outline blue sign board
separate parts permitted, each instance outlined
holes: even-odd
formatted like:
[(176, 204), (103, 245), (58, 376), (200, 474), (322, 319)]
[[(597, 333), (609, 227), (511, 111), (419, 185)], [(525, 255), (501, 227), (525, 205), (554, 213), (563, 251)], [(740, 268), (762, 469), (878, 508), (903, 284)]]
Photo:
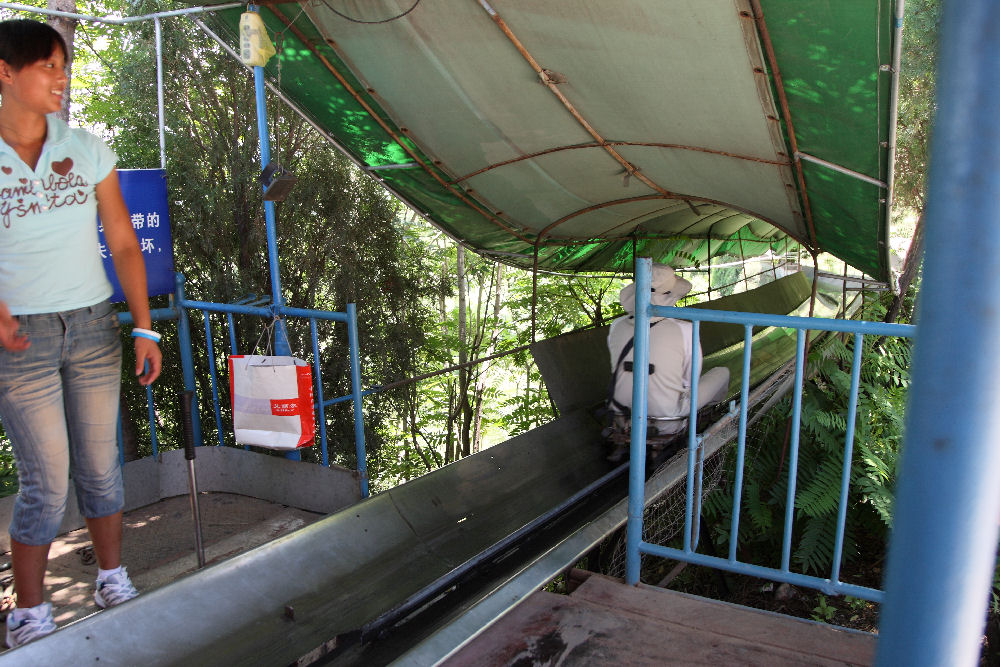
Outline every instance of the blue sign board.
[[(174, 293), (174, 273), (172, 240), (169, 221), (166, 176), (164, 169), (118, 170), (123, 197), (130, 214), (131, 223), (136, 234), (145, 263), (149, 296)], [(111, 255), (107, 248), (103, 233), (103, 225), (98, 216), (99, 248), (107, 276), (114, 289), (111, 302), (121, 302), (125, 300), (120, 283), (114, 270)]]

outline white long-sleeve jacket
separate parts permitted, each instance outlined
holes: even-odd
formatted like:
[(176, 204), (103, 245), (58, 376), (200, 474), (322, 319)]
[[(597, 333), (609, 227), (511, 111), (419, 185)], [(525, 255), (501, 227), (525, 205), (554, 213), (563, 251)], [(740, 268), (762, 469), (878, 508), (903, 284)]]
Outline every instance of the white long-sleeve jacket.
[[(648, 416), (656, 418), (672, 418), (688, 416), (690, 408), (690, 382), (693, 357), (692, 350), (692, 325), (689, 321), (666, 318), (652, 318), (650, 332), (650, 359), (651, 369), (648, 388)], [(612, 322), (609, 333), (608, 341), (613, 374), (622, 351), (634, 335), (634, 316), (628, 315)], [(613, 396), (617, 402), (629, 409), (632, 405), (632, 373), (625, 370), (625, 362), (633, 361), (634, 345), (618, 367)], [(696, 351), (700, 362), (701, 350), (698, 344)]]

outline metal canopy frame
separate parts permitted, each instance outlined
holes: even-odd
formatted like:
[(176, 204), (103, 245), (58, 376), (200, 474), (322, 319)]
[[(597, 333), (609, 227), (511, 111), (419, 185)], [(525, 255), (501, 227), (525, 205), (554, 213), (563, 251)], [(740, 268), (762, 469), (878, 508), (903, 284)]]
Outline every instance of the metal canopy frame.
[[(864, 253), (831, 251), (877, 278), (887, 278), (887, 234), (892, 175), (885, 154), (894, 152), (894, 129), (898, 92), (898, 65), (889, 65), (889, 52), (879, 45), (879, 59), (870, 76), (891, 101), (888, 122), (880, 120), (880, 131), (891, 135), (877, 147), (882, 165), (875, 173), (800, 140), (800, 107), (806, 99), (802, 90), (789, 90), (778, 64), (788, 47), (787, 7), (779, 0), (731, 0), (747, 30), (747, 49), (761, 53), (753, 72), (761, 95), (774, 97), (773, 112), (764, 112), (776, 136), (775, 153), (768, 157), (692, 141), (614, 136), (618, 132), (602, 130), (600, 119), (578, 104), (572, 82), (546, 67), (545, 53), (537, 53), (538, 41), (525, 38), (523, 17), (516, 25), (509, 20), (510, 7), (524, 14), (521, 0), (455, 0), (448, 6), (471, 16), (469, 4), (479, 9), (523, 66), (577, 130), (578, 140), (562, 141), (555, 135), (552, 144), (483, 160), (467, 169), (439, 155), (431, 135), (399, 113), (393, 91), (364, 77), (371, 62), (352, 53), (350, 41), (325, 31), (322, 6), (270, 3), (261, 10), (271, 29), (287, 35), (284, 97), (367, 172), (434, 225), (473, 250), (515, 266), (562, 271), (619, 271), (630, 266), (635, 252), (659, 257), (661, 261), (684, 264), (676, 251), (693, 240), (713, 238), (713, 252), (735, 251), (741, 242), (781, 240), (768, 234), (761, 236), (761, 224), (777, 226), (814, 254), (855, 236), (850, 209), (839, 209), (838, 199), (825, 194), (821, 206), (824, 228), (817, 228), (817, 205), (809, 198), (817, 183), (833, 180), (878, 189), (863, 195), (879, 210), (880, 222), (864, 222), (880, 227)], [(541, 225), (527, 222), (479, 181), (527, 165), (590, 161), (599, 153), (607, 154), (621, 184), (636, 183), (649, 194), (609, 198), (564, 210)], [(753, 206), (734, 204), (732, 199), (695, 194), (665, 184), (643, 161), (649, 150), (688, 156), (788, 170), (787, 193), (799, 212), (801, 228), (782, 222)], [(378, 152), (367, 155), (353, 136), (344, 135), (328, 112), (346, 102), (345, 112), (371, 124), (363, 141)], [(316, 95), (333, 94), (324, 108), (287, 81), (288, 63), (306, 65)], [(235, 14), (230, 10), (211, 19), (210, 29), (224, 40), (232, 37)], [(878, 26), (889, 26), (893, 19), (882, 11), (892, 0), (879, 0)], [(730, 225), (703, 223), (705, 216), (717, 216), (727, 208)], [(891, 33), (893, 58), (898, 60), (900, 20), (895, 19), (896, 31)], [(665, 216), (673, 220), (674, 232), (651, 231)], [(850, 2), (830, 12), (858, 12), (862, 4)], [(425, 8), (421, 7), (393, 23), (413, 22)], [(383, 12), (383, 5), (357, 5), (357, 11)], [(732, 225), (742, 220), (752, 228), (738, 235)], [(838, 216), (842, 230), (829, 230), (831, 215)], [(802, 72), (793, 69), (794, 85), (801, 85)], [(601, 6), (600, 0), (591, 0), (582, 9)], [(779, 16), (778, 37), (771, 22)], [(896, 0), (896, 13), (901, 15), (902, 0)], [(668, 205), (655, 206), (658, 197)]]

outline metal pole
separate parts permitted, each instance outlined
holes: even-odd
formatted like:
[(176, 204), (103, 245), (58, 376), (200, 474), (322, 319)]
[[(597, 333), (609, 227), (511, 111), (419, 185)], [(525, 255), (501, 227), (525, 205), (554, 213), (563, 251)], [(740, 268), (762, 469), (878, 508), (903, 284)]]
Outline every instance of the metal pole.
[(313, 356), (313, 366), (317, 415), (320, 428), (321, 463), (324, 467), (329, 466), (327, 431), (324, 396), (322, 384), (322, 375), (316, 318), (310, 318), (310, 328)]
[(804, 160), (822, 166), (831, 170), (884, 189), (888, 188), (887, 183), (861, 173), (842, 166), (814, 156), (800, 152), (796, 152), (794, 156), (796, 160)]
[(642, 537), (642, 525), (645, 496), (645, 474), (649, 348), (651, 268), (651, 259), (645, 257), (636, 259), (633, 365), (633, 381), (630, 456), (628, 514), (626, 533), (626, 584), (638, 585), (640, 574), (640, 557), (639, 548)]
[(740, 251), (741, 265), (743, 276), (745, 290), (749, 291), (748, 277), (747, 276), (746, 261), (742, 239), (742, 226), (737, 232), (739, 248)]
[(791, 438), (789, 455), (788, 478), (786, 489), (786, 498), (781, 566), (782, 571), (788, 572), (790, 567), (791, 543), (793, 528), (801, 422), (802, 391), (804, 375), (806, 330), (802, 329), (797, 329), (795, 374), (793, 394), (793, 411), (791, 425)]
[(158, 122), (160, 154), (161, 169), (166, 169), (165, 134), (163, 80), (162, 41), (162, 36), (161, 21), (159, 17), (154, 17), (154, 19), (157, 65), (157, 87), (158, 109)]
[[(119, 457), (119, 466), (125, 467), (124, 448), (121, 415), (119, 406), (119, 411), (116, 428), (116, 437)], [(119, 405), (120, 407), (120, 400)]]
[(743, 362), (737, 442), (737, 456), (735, 468), (735, 477), (733, 485), (733, 509), (731, 514), (730, 541), (728, 558), (730, 563), (735, 563), (739, 539), (739, 524), (742, 493), (746, 442), (748, 400), (749, 396), (752, 342), (752, 325), (744, 325), (744, 343)]
[(216, 367), (216, 361), (210, 315), (207, 310), (202, 313), (204, 320), (204, 326), (206, 338), (206, 352), (209, 363), (209, 370), (213, 407), (217, 430), (218, 442), (218, 446), (224, 446), (224, 439), (219, 399), (218, 385)]
[(354, 420), (354, 426), (356, 445), (357, 467), (360, 477), (362, 498), (369, 497), (369, 490), (366, 459), (365, 437), (364, 432), (360, 361), (357, 327), (356, 306), (350, 302), (346, 307), (348, 318), (348, 332)]
[(200, 568), (205, 567), (205, 560), (197, 485), (195, 463), (196, 454), (194, 444), (192, 421), (191, 417), (193, 412), (194, 391), (186, 390), (181, 393), (182, 402), (181, 406), (184, 437), (185, 458), (187, 462), (188, 474), (190, 507), (192, 512), (196, 551), (198, 566)]
[(996, 353), (996, 333), (1000, 328), (1000, 173), (1000, 67), (1000, 4), (992, 0), (953, 0), (942, 4), (937, 100), (926, 216), (926, 249), (920, 319), (913, 359), (913, 378), (888, 566), (877, 658), (878, 665), (977, 665), (996, 554), (1000, 508), (1000, 459), (998, 393), (1000, 389), (1000, 357)]
[[(275, 320), (274, 335), (274, 353), (279, 356), (291, 356), (291, 350), (287, 337), (283, 319), (277, 310), (284, 305), (280, 281), (279, 260), (277, 244), (275, 205), (273, 201), (264, 201), (267, 247), (271, 286), (272, 305)], [(262, 170), (270, 161), (270, 147), (267, 120), (264, 74), (262, 66), (253, 67), (258, 131)], [(292, 450), (285, 453), (285, 458), (297, 461), (301, 460), (301, 451)], [(258, 6), (248, 5), (249, 11), (258, 11)]]
[(848, 268), (848, 264), (845, 260), (842, 287), (841, 315), (845, 320), (847, 317), (846, 309), (847, 307), (847, 288)]
[(711, 226), (707, 240), (707, 255), (708, 253), (707, 262), (708, 266), (707, 271), (708, 281), (707, 294), (708, 300), (711, 300), (712, 286), (712, 262), (711, 239)]
[(87, 21), (115, 25), (124, 25), (153, 19), (215, 12), (237, 7), (242, 7), (244, 3), (238, 2), (228, 3), (205, 7), (206, 6), (181, 9), (129, 17), (121, 17), (88, 15), (38, 7), (16, 3), (1, 2), (0, 8), (34, 13), (65, 18), (82, 21)]
[(175, 298), (178, 305), (178, 338), (181, 361), (183, 384), (185, 390), (195, 392), (192, 404), (192, 423), (195, 446), (202, 446), (203, 442), (195, 380), (191, 338), (190, 324), (186, 308), (182, 305), (185, 301), (184, 286), (184, 276), (179, 273), (175, 273)]
[[(902, 54), (903, 27), (905, 10), (905, 0), (896, 0), (894, 23), (894, 33), (892, 71), (890, 90), (890, 110), (887, 163), (885, 218), (885, 227), (888, 231), (891, 221), (892, 209), (894, 201), (894, 185), (895, 179), (894, 166), (897, 144), (897, 128), (899, 104), (899, 90)], [(888, 262), (888, 246), (883, 251)]]
[[(279, 262), (277, 243), (275, 206), (273, 201), (264, 201), (267, 245), (271, 286), (272, 304), (277, 307), (284, 306), (280, 281)], [(271, 158), (266, 106), (264, 74), (263, 67), (253, 67), (258, 132), (262, 169), (270, 162)], [(279, 355), (290, 356), (291, 352), (284, 329), (283, 322), (277, 314), (278, 324), (275, 328), (275, 353)], [(258, 11), (258, 6), (249, 5), (249, 11)]]
[[(691, 363), (691, 386), (689, 398), (688, 437), (686, 490), (685, 499), (684, 552), (690, 552), (697, 547), (696, 528), (699, 519), (694, 507), (696, 463), (700, 444), (697, 432), (697, 394), (702, 362), (700, 351), (700, 331), (699, 322), (692, 320), (691, 348), (692, 352)], [(709, 269), (709, 281), (711, 274)]]
[[(159, 461), (158, 443), (155, 414), (155, 406), (152, 385), (146, 386), (147, 412), (147, 417), (150, 427), (150, 439), (152, 455), (155, 460)], [(144, 365), (144, 372), (148, 372), (148, 361)]]
[(862, 334), (855, 334), (849, 403), (845, 437), (845, 443), (842, 467), (841, 492), (838, 507), (838, 519), (830, 581), (834, 583), (839, 582), (840, 571), (843, 553), (843, 547), (846, 524), (846, 516), (853, 454), (855, 427), (859, 391), (862, 356), (864, 345), (864, 338)]

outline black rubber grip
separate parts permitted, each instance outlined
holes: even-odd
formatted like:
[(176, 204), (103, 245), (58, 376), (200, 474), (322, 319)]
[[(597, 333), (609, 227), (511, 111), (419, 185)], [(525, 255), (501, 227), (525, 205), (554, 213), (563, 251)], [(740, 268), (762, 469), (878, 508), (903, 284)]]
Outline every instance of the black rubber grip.
[(196, 459), (195, 451), (192, 416), (194, 392), (190, 390), (186, 390), (181, 393), (181, 406), (183, 427), (184, 441), (185, 459), (189, 461)]

